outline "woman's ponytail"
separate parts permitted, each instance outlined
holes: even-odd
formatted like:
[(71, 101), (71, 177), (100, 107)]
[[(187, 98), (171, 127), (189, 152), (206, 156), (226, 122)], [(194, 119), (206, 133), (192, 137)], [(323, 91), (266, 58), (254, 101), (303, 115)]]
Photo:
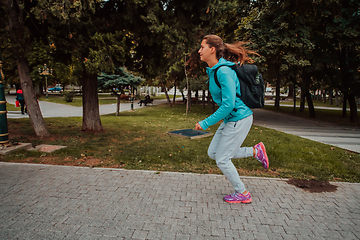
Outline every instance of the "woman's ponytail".
[(240, 66), (241, 65), (245, 63), (253, 63), (255, 62), (250, 56), (249, 58), (249, 54), (252, 54), (260, 56), (259, 54), (252, 50), (244, 46), (249, 42), (242, 42), (240, 41), (232, 44), (225, 44), (226, 47), (224, 51), (223, 57), (227, 60), (233, 62), (240, 62)]
[(240, 41), (232, 44), (224, 43), (220, 37), (216, 35), (208, 35), (203, 38), (210, 47), (215, 47), (217, 59), (219, 59), (222, 57), (227, 60), (233, 62), (238, 63), (239, 61), (240, 65), (241, 65), (245, 63), (253, 63), (254, 61), (253, 59), (249, 57), (249, 54), (252, 54), (260, 56), (259, 54), (252, 50), (244, 46), (250, 42), (242, 42)]

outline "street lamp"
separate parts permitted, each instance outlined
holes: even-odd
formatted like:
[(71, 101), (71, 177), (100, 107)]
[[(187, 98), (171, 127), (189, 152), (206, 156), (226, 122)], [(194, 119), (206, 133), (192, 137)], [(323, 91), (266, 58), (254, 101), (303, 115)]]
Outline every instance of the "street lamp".
[(135, 110), (134, 109), (133, 107), (134, 97), (134, 89), (132, 85), (130, 86), (131, 92), (131, 100), (130, 98), (131, 102), (131, 111)]
[(52, 75), (53, 71), (52, 69), (47, 68), (47, 66), (48, 65), (44, 64), (44, 68), (43, 69), (39, 68), (38, 70), (40, 75), (44, 75), (45, 77), (45, 82), (46, 98), (48, 98), (48, 94), (47, 81), (47, 77), (48, 75)]

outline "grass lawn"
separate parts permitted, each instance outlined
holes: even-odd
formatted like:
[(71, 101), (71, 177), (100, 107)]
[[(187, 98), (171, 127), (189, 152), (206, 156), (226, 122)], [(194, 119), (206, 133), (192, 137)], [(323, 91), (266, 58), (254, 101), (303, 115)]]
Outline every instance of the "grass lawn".
[[(330, 102), (327, 100), (324, 104), (322, 100), (313, 100), (313, 103), (315, 107), (323, 107), (338, 108), (342, 108), (342, 104), (341, 104), (338, 106), (335, 105), (335, 99), (333, 99), (333, 105), (330, 105)], [(290, 100), (282, 101), (280, 101), (280, 105), (289, 105), (293, 106), (293, 101), (291, 98)], [(296, 100), (296, 105), (300, 105), (300, 100), (298, 97)], [(308, 106), (307, 101), (305, 101), (305, 106)], [(348, 108), (350, 107), (348, 106), (347, 106)]]
[[(170, 108), (166, 105), (156, 106), (151, 106), (131, 112), (121, 112), (120, 116), (110, 115), (100, 117), (105, 132), (97, 133), (81, 132), (82, 117), (66, 118), (48, 118), (44, 119), (51, 134), (51, 138), (41, 139), (35, 137), (29, 119), (8, 119), (9, 134), (11, 141), (30, 142), (34, 145), (43, 144), (63, 145), (68, 147), (51, 153), (36, 152), (23, 150), (17, 151), (5, 156), (0, 156), (0, 161), (55, 164), (94, 167), (108, 167), (162, 171), (168, 171), (222, 174), (215, 162), (207, 156), (207, 149), (212, 137), (191, 140), (167, 134), (168, 131), (190, 128), (194, 128), (196, 122), (210, 115), (210, 107), (192, 106), (187, 118), (185, 112), (185, 105), (181, 104)], [(239, 175), (311, 179), (356, 182), (360, 182), (360, 155), (335, 147), (305, 139), (299, 137), (263, 127), (253, 126), (243, 146), (252, 146), (260, 141), (266, 145), (270, 163), (270, 169), (264, 170), (261, 164), (253, 158), (237, 159), (233, 161), (239, 171)], [(218, 124), (207, 131), (213, 132), (217, 129)]]
[[(158, 96), (151, 96), (151, 98), (156, 99), (166, 99), (166, 95), (164, 94), (162, 94)], [(172, 102), (174, 95), (169, 94), (169, 97)], [(182, 98), (182, 95), (176, 95), (176, 98)]]
[[(47, 101), (55, 103), (71, 105), (72, 106), (81, 107), (82, 105), (82, 96), (80, 95), (75, 95), (72, 102), (66, 102), (61, 94), (51, 94), (53, 95), (48, 95), (48, 99), (47, 100), (45, 96), (41, 96), (39, 100), (42, 101)], [(111, 104), (116, 104), (117, 101), (115, 97), (110, 95), (111, 94), (102, 95), (102, 94), (98, 96), (99, 98), (99, 103), (100, 105)], [(120, 101), (123, 103), (129, 101)]]
[(6, 110), (9, 111), (21, 111), (21, 108), (19, 107), (15, 107), (15, 105), (13, 104), (6, 103)]

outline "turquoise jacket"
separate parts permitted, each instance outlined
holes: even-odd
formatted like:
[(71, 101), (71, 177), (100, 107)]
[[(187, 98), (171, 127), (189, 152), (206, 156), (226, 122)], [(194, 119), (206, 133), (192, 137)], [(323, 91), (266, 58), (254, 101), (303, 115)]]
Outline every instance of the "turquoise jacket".
[(208, 66), (206, 70), (209, 77), (209, 90), (211, 94), (214, 101), (219, 107), (216, 112), (215, 112), (207, 118), (199, 122), (200, 126), (205, 130), (209, 127), (215, 124), (221, 120), (224, 120), (224, 123), (231, 122), (235, 122), (245, 118), (253, 114), (250, 108), (247, 107), (239, 97), (235, 97), (237, 92), (240, 96), (240, 83), (238, 79), (235, 71), (229, 67), (221, 67), (217, 72), (217, 77), (219, 82), (221, 86), (221, 90), (216, 84), (214, 78), (214, 73), (217, 68), (221, 66), (231, 66), (235, 64), (235, 63), (228, 61), (223, 58), (220, 58), (218, 63), (210, 69)]

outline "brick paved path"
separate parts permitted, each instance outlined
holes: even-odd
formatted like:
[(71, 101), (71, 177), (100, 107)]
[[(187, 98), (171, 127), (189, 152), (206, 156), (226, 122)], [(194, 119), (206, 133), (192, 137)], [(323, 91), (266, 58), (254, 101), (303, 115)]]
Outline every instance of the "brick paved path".
[(336, 193), (309, 193), (288, 184), (284, 180), (243, 177), (243, 181), (253, 196), (253, 204), (230, 204), (223, 201), (222, 197), (232, 191), (228, 181), (222, 175), (206, 175), (182, 173), (159, 173), (148, 171), (136, 171), (112, 169), (95, 169), (76, 167), (5, 163), (0, 163), (0, 239), (212, 239), (360, 239), (360, 184), (336, 183), (339, 187)]

